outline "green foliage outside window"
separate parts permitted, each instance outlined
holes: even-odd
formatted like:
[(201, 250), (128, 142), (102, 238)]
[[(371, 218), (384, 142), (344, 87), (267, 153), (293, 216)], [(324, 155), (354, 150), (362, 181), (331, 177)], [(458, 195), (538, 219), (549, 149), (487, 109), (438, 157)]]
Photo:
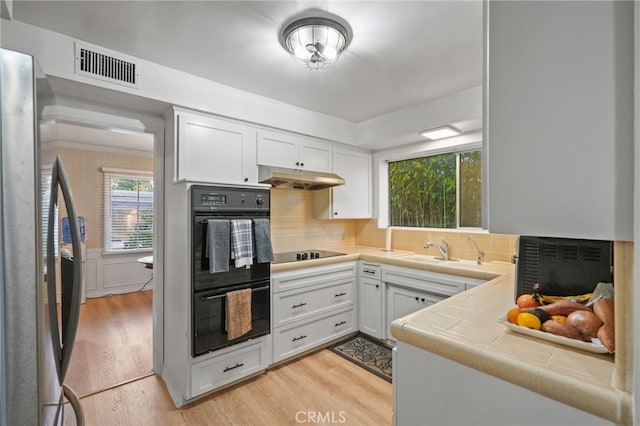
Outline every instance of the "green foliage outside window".
[[(459, 154), (448, 153), (393, 162), (389, 162), (389, 188), (390, 226), (442, 228), (473, 227), (481, 227), (481, 209), (482, 203), (481, 192), (482, 182), (481, 151), (474, 151)], [(460, 196), (460, 223), (458, 223), (457, 200), (458, 192)]]

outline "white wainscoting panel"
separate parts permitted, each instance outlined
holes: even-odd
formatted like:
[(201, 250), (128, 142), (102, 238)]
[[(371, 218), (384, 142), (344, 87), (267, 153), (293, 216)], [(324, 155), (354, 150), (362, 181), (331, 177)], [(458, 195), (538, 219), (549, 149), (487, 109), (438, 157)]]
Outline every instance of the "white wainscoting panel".
[(138, 258), (151, 255), (152, 251), (146, 252), (107, 254), (103, 254), (102, 249), (90, 249), (87, 254), (87, 264), (86, 297), (99, 297), (111, 294), (121, 294), (140, 290), (144, 286), (145, 291), (152, 288), (152, 281), (145, 285), (148, 281), (152, 279), (152, 270), (145, 268), (141, 263), (137, 262)]

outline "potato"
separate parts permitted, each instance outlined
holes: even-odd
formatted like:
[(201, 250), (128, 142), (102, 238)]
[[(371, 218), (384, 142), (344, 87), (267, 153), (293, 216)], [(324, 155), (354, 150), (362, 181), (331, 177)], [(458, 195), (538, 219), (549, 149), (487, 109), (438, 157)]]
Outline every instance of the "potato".
[(596, 337), (599, 329), (603, 324), (603, 322), (596, 314), (589, 310), (577, 310), (570, 313), (567, 317), (567, 324), (574, 326), (582, 335), (589, 338)]
[(566, 323), (558, 321), (552, 320), (548, 320), (542, 324), (541, 330), (546, 332), (560, 336), (578, 340), (587, 341), (585, 336), (580, 333), (576, 328)]

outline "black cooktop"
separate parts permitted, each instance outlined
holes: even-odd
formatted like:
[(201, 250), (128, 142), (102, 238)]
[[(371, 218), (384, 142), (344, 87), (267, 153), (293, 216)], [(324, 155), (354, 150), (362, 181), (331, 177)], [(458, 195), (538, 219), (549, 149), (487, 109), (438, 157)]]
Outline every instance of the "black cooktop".
[(280, 253), (275, 253), (274, 258), (272, 264), (284, 263), (316, 259), (338, 256), (344, 255), (344, 253), (335, 252), (323, 250), (302, 250), (300, 251), (296, 251)]

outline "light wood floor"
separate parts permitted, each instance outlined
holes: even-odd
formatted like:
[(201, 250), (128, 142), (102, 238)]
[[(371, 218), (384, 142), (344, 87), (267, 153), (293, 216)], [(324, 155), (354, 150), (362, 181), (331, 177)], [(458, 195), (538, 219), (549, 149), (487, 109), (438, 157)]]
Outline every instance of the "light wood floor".
[[(320, 351), (278, 366), (254, 378), (213, 394), (180, 409), (175, 407), (162, 380), (157, 376), (151, 376), (79, 399), (84, 411), (86, 424), (91, 426), (114, 425), (238, 425), (242, 426), (257, 425), (337, 424), (352, 425), (391, 425), (392, 384), (327, 350)], [(100, 308), (88, 305), (85, 311), (93, 311), (89, 318), (98, 319), (92, 328), (87, 320), (83, 332), (86, 347), (96, 347), (103, 360), (119, 360), (141, 368), (137, 372), (149, 371), (152, 365), (142, 366), (140, 349), (126, 349), (128, 343), (142, 337), (129, 329), (130, 323), (151, 323), (151, 310), (141, 307), (152, 302), (149, 291), (122, 296), (110, 296)], [(88, 371), (92, 365), (88, 355), (83, 355), (75, 347), (73, 354), (82, 360), (69, 368), (74, 370), (74, 383), (69, 385), (79, 395), (78, 389), (91, 388), (82, 382), (106, 383), (117, 374), (108, 367), (100, 367), (95, 377)], [(109, 307), (126, 306), (129, 312), (109, 319)], [(64, 424), (74, 426), (75, 420), (68, 410)], [(101, 324), (117, 322), (111, 330), (99, 331)], [(142, 344), (151, 350), (151, 341)], [(117, 344), (124, 345), (122, 349), (117, 349)], [(118, 336), (117, 330), (121, 330), (122, 336)]]
[(175, 408), (161, 379), (153, 376), (81, 399), (87, 425), (287, 425), (308, 424), (391, 425), (391, 384), (327, 350), (321, 351), (277, 367), (248, 381), (221, 391), (181, 409)]
[(152, 290), (118, 295), (112, 295), (98, 298), (88, 299), (85, 304), (81, 305), (79, 326), (68, 372), (64, 382), (80, 397), (88, 395), (127, 381), (149, 375), (153, 368), (152, 327)]

